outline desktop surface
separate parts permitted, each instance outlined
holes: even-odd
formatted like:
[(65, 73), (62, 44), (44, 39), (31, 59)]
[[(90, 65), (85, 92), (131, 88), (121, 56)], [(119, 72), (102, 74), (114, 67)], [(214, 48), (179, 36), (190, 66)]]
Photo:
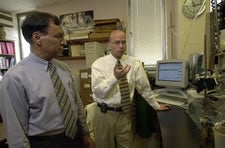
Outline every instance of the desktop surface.
[(188, 107), (188, 101), (187, 99), (177, 98), (169, 96), (158, 96), (155, 98), (159, 103), (163, 103), (172, 105), (181, 107), (185, 109), (189, 108)]
[(194, 123), (184, 109), (178, 106), (171, 105), (171, 109), (167, 111), (158, 111), (157, 114), (159, 122), (161, 132), (163, 147), (166, 148), (199, 148), (200, 146), (200, 132), (196, 125)]

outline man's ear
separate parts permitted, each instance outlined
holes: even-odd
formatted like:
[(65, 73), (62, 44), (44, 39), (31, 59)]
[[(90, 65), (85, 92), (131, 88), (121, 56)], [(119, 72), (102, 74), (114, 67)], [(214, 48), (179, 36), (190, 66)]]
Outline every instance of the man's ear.
[(34, 32), (32, 35), (32, 39), (34, 43), (36, 43), (39, 47), (41, 44), (41, 36), (40, 32)]

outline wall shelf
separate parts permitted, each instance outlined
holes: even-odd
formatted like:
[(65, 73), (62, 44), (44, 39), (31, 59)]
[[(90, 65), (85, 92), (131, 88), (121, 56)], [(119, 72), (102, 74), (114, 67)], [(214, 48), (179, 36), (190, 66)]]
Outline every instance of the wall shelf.
[(85, 56), (78, 56), (74, 57), (68, 56), (64, 56), (60, 57), (56, 57), (56, 59), (61, 60), (81, 60), (85, 59)]
[(69, 43), (74, 44), (84, 44), (86, 42), (104, 42), (104, 43), (108, 41), (109, 38), (107, 37), (104, 37), (100, 38), (93, 38), (89, 39), (91, 38), (83, 39), (69, 40), (68, 41)]

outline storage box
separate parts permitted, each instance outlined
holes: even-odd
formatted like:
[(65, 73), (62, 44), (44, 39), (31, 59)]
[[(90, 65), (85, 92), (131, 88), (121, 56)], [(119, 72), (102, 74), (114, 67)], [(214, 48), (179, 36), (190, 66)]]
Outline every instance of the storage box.
[(104, 56), (105, 55), (105, 51), (107, 47), (106, 43), (90, 42), (86, 43), (85, 42), (85, 47), (86, 63), (86, 67), (89, 68), (90, 68), (93, 62), (100, 57)]

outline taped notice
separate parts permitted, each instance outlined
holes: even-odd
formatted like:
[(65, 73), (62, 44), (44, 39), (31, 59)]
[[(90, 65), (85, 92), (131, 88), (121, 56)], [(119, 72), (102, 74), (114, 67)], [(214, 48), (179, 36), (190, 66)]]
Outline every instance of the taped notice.
[(81, 74), (81, 78), (84, 79), (84, 78), (88, 78), (88, 72), (82, 72)]
[(90, 88), (90, 84), (84, 84), (84, 88)]

